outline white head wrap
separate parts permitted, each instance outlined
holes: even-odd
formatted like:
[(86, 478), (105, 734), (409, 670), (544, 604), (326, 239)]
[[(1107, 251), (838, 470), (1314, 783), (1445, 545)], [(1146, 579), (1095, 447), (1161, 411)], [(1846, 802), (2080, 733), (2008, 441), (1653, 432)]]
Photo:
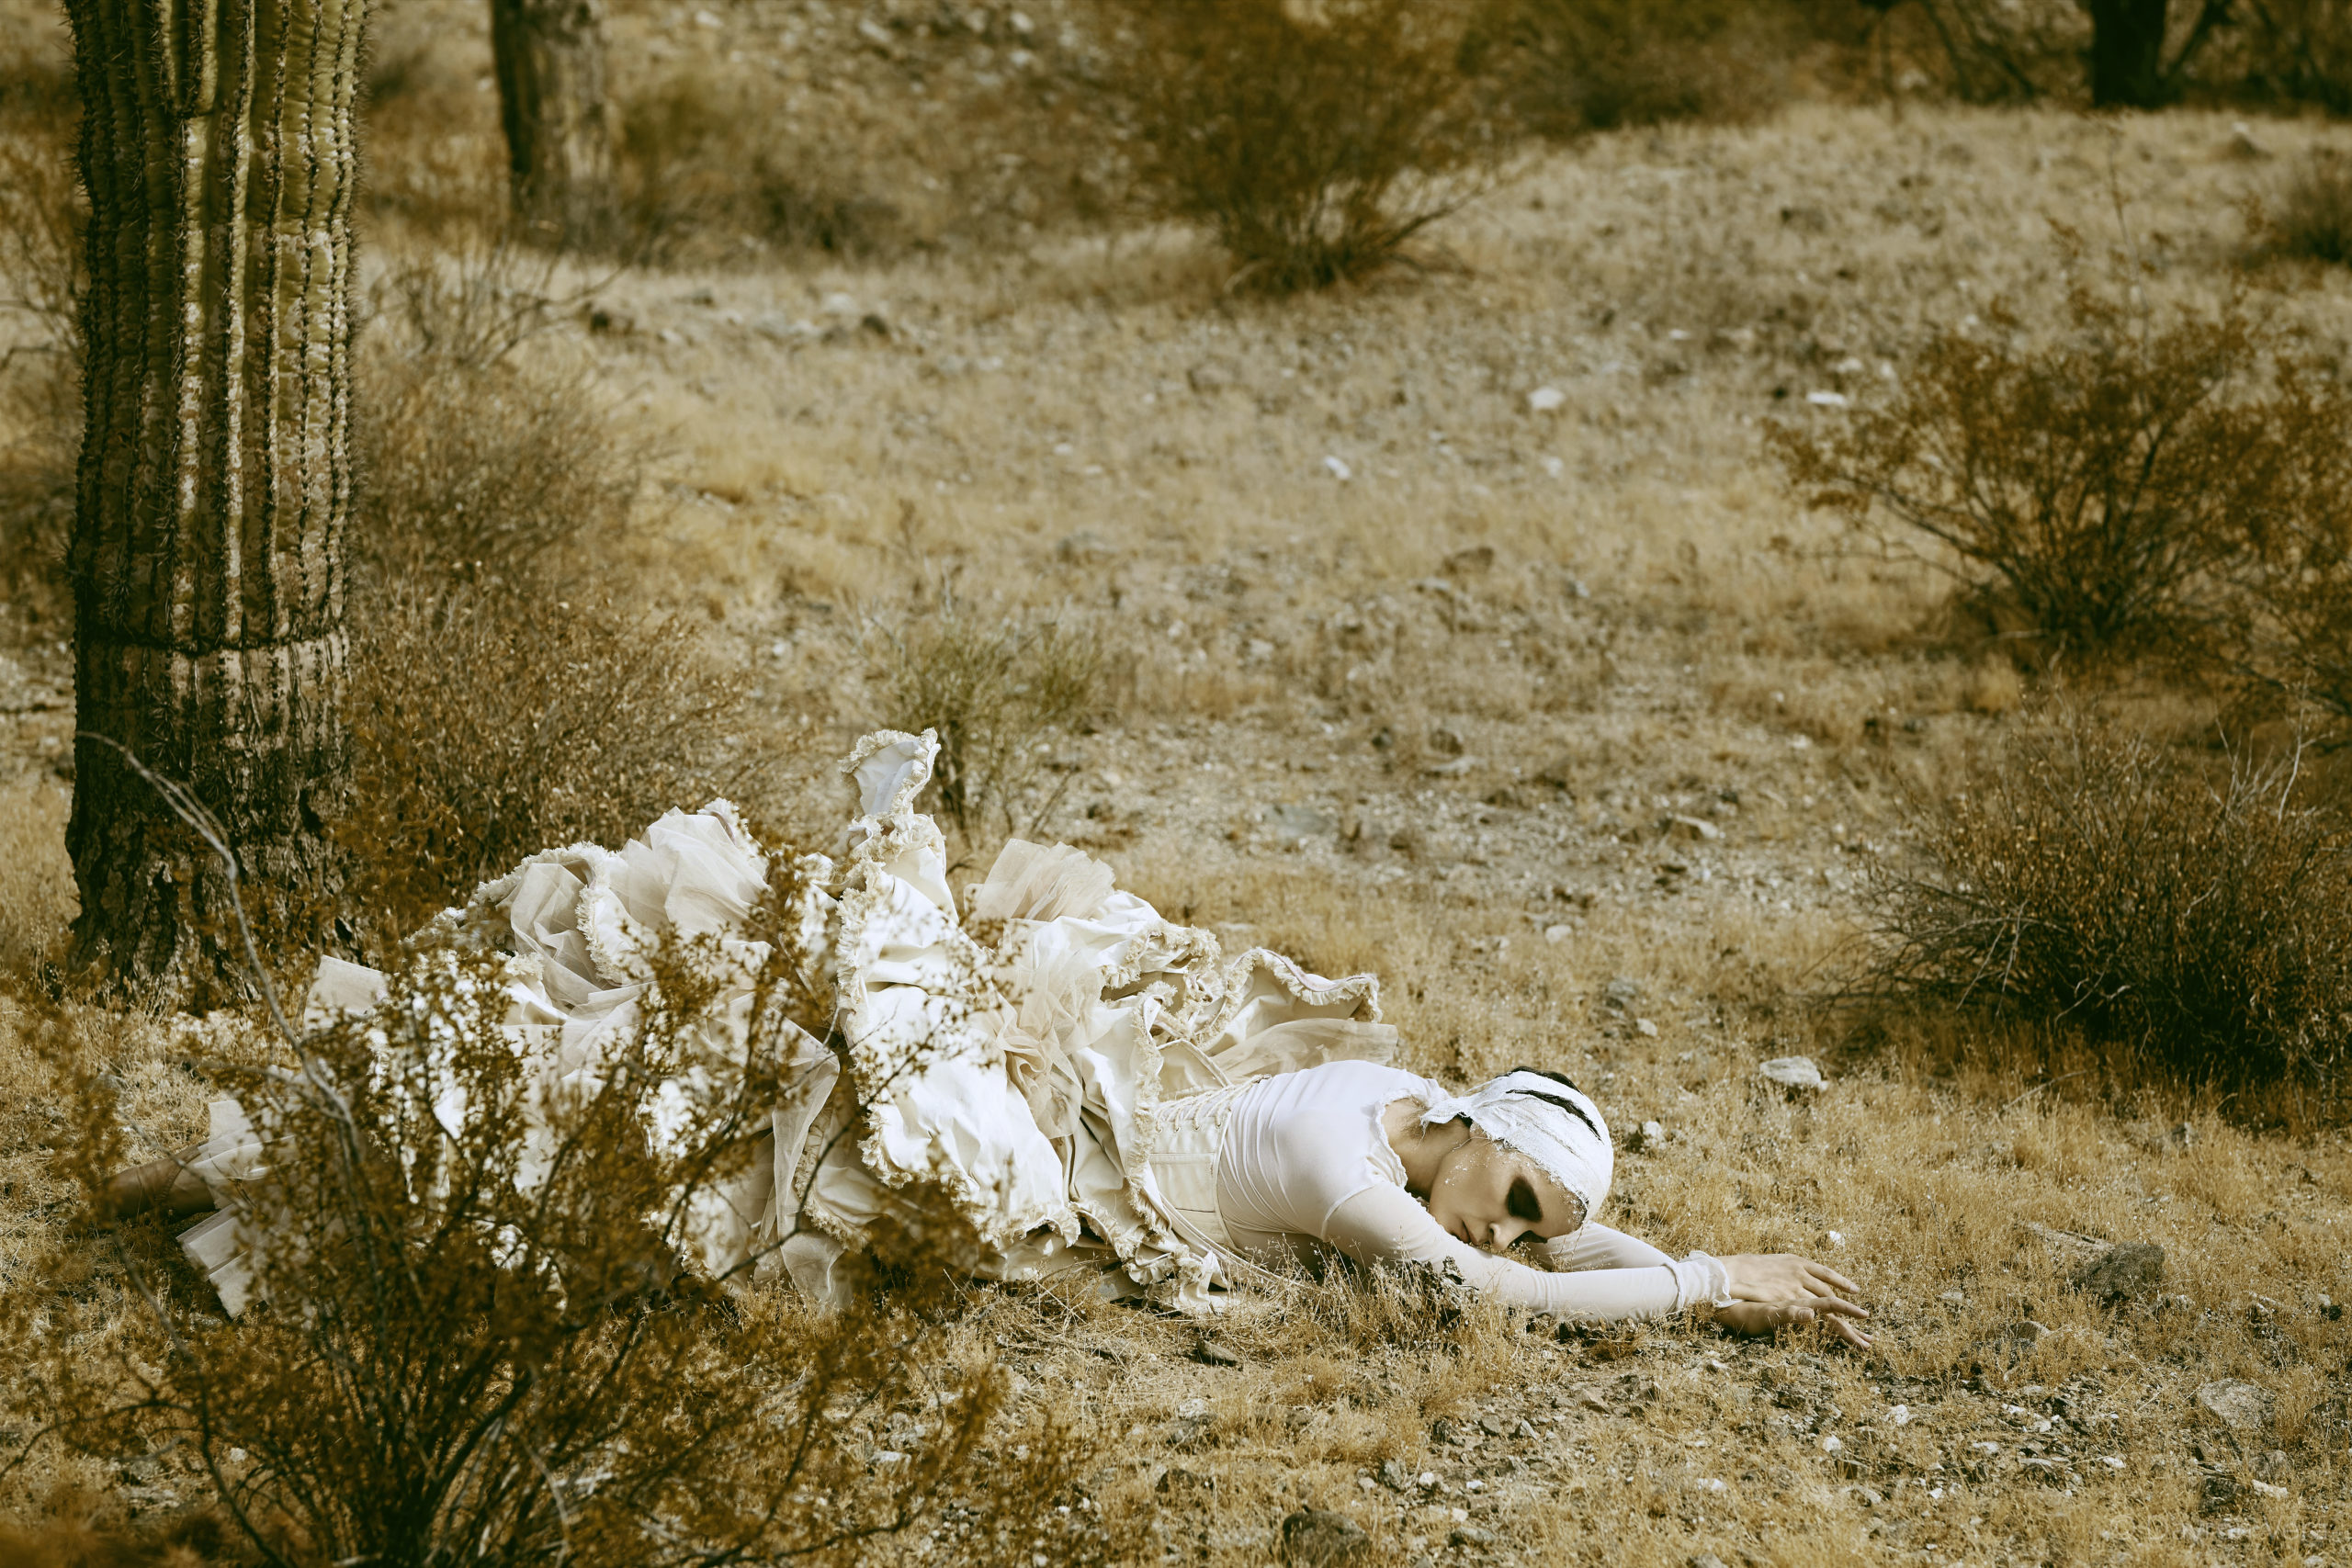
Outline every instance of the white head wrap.
[(1424, 1125), (1439, 1125), (1464, 1117), (1498, 1143), (1529, 1158), (1581, 1203), (1585, 1221), (1598, 1216), (1613, 1178), (1613, 1147), (1598, 1107), (1579, 1090), (1533, 1071), (1518, 1070), (1483, 1084), (1467, 1094), (1445, 1099), (1429, 1107), (1420, 1119)]

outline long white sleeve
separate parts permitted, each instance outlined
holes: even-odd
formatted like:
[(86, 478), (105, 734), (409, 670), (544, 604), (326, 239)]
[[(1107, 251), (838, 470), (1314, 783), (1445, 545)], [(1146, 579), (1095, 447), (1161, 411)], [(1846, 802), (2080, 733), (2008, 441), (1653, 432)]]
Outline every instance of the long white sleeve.
[(1545, 1249), (1557, 1267), (1568, 1270), (1614, 1269), (1673, 1265), (1675, 1260), (1668, 1254), (1641, 1240), (1596, 1223), (1588, 1223), (1577, 1231), (1545, 1243)]
[[(1549, 1273), (1469, 1247), (1440, 1227), (1424, 1208), (1400, 1188), (1384, 1183), (1366, 1188), (1340, 1204), (1327, 1223), (1323, 1241), (1360, 1261), (1453, 1266), (1468, 1284), (1511, 1305), (1573, 1318), (1609, 1320), (1664, 1315), (1724, 1295), (1725, 1281), (1722, 1264), (1702, 1253), (1678, 1262), (1646, 1245), (1602, 1227), (1589, 1225), (1576, 1235), (1586, 1239), (1576, 1256), (1595, 1261), (1571, 1264), (1577, 1272)], [(1260, 1237), (1237, 1232), (1236, 1240), (1247, 1247)]]

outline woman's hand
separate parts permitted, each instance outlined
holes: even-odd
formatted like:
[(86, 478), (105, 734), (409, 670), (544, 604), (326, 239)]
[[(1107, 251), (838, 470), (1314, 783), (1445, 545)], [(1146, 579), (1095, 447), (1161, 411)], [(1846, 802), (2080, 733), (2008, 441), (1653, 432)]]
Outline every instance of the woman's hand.
[(1867, 1348), (1871, 1341), (1849, 1320), (1868, 1317), (1868, 1311), (1843, 1298), (1859, 1293), (1857, 1284), (1833, 1270), (1797, 1255), (1739, 1255), (1724, 1259), (1734, 1305), (1714, 1310), (1714, 1320), (1737, 1334), (1762, 1335), (1783, 1327), (1820, 1323), (1835, 1337), (1860, 1348)]

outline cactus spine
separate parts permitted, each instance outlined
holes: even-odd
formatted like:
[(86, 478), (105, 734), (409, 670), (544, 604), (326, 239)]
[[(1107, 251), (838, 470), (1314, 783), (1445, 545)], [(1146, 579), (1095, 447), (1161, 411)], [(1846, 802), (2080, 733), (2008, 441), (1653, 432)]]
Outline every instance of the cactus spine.
[(67, 0), (84, 107), (79, 159), (90, 199), (84, 435), (70, 565), (77, 614), (78, 779), (68, 838), (82, 900), (74, 955), (121, 985), (201, 1002), (239, 968), (225, 879), (102, 736), (128, 748), (156, 772), (188, 782), (226, 828), (246, 873), (282, 919), (318, 910), (335, 886), (335, 858), (323, 832), (344, 784), (345, 531), (351, 501), (350, 404), (356, 82), (367, 0)]

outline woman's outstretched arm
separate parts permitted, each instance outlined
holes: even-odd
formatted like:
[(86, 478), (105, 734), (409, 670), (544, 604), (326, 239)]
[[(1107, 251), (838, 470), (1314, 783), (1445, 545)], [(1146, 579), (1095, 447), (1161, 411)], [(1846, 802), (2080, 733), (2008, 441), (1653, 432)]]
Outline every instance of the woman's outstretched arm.
[[(1728, 1280), (1728, 1303), (1713, 1306), (1714, 1320), (1736, 1332), (1758, 1333), (1821, 1320), (1834, 1336), (1863, 1349), (1871, 1343), (1856, 1324), (1868, 1313), (1847, 1299), (1859, 1293), (1856, 1282), (1808, 1258), (1785, 1255), (1737, 1255), (1719, 1259)], [(1676, 1267), (1669, 1256), (1640, 1239), (1589, 1222), (1577, 1231), (1545, 1245), (1556, 1266), (1568, 1270), (1620, 1271), (1657, 1266)]]
[(1453, 1265), (1468, 1283), (1510, 1305), (1572, 1317), (1608, 1320), (1662, 1315), (1704, 1303), (1730, 1303), (1729, 1280), (1722, 1263), (1701, 1253), (1679, 1261), (1611, 1231), (1614, 1244), (1596, 1238), (1595, 1247), (1631, 1259), (1634, 1247), (1643, 1255), (1639, 1263), (1584, 1265), (1578, 1272), (1549, 1273), (1471, 1247), (1442, 1228), (1422, 1206), (1398, 1187), (1383, 1183), (1356, 1193), (1332, 1212), (1322, 1240), (1361, 1261)]

